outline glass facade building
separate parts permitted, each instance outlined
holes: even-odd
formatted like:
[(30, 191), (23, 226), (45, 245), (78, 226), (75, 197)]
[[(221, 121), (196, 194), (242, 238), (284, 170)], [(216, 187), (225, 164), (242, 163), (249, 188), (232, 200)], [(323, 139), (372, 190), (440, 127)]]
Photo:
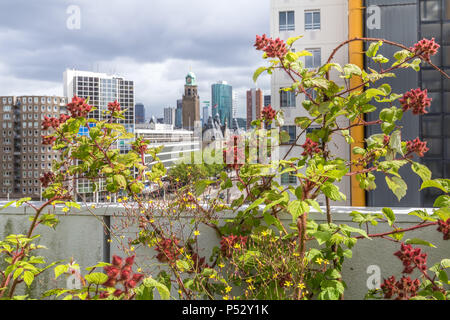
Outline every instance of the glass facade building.
[(221, 123), (223, 124), (227, 123), (230, 128), (232, 121), (233, 97), (233, 91), (232, 86), (228, 84), (224, 81), (212, 85), (212, 106), (218, 106), (212, 109), (213, 113), (212, 115), (213, 119), (218, 113)]

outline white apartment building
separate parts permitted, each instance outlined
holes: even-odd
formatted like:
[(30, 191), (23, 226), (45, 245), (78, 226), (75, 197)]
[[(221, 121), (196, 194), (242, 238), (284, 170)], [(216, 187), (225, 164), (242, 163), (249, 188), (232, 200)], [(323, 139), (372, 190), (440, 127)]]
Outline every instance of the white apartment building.
[[(63, 86), (64, 94), (70, 102), (74, 95), (83, 98), (89, 98), (89, 104), (93, 106), (97, 109), (89, 114), (88, 117), (99, 120), (104, 120), (103, 111), (107, 110), (108, 104), (116, 100), (120, 103), (122, 109), (127, 111), (124, 113), (125, 119), (116, 121), (125, 127), (128, 132), (135, 133), (135, 101), (134, 82), (115, 75), (109, 75), (105, 73), (92, 72), (67, 69), (63, 75)], [(77, 193), (83, 195), (83, 199), (96, 202), (105, 200), (106, 194), (103, 187), (103, 182), (99, 180), (99, 192), (93, 193), (93, 186), (91, 182), (86, 180), (77, 180)], [(118, 147), (123, 153), (131, 148), (130, 142), (126, 140), (119, 140)], [(80, 135), (88, 134), (88, 128), (81, 128)]]
[[(332, 51), (342, 42), (348, 39), (348, 0), (271, 0), (271, 19), (270, 23), (271, 37), (286, 40), (291, 37), (302, 35), (302, 39), (298, 40), (294, 45), (295, 51), (307, 50), (313, 53), (313, 57), (304, 57), (305, 66), (313, 69), (325, 64)], [(295, 118), (308, 115), (302, 105), (305, 95), (296, 96), (291, 92), (280, 91), (281, 88), (290, 87), (293, 82), (282, 72), (278, 70), (272, 74), (271, 85), (271, 102), (274, 109), (284, 111), (285, 119), (284, 131), (289, 132), (292, 141), (295, 141), (297, 134), (301, 133), (301, 128), (295, 126)], [(337, 152), (340, 157), (348, 159), (350, 155), (350, 147), (343, 141), (337, 140), (333, 152)], [(348, 64), (348, 51), (344, 49), (339, 51), (334, 61), (342, 65)], [(346, 179), (340, 186), (341, 191), (347, 195), (347, 205), (350, 201), (350, 179)], [(287, 185), (296, 183), (296, 178), (286, 175), (281, 178), (281, 183)], [(301, 148), (295, 147), (289, 157), (297, 157), (303, 152)], [(290, 146), (280, 146), (280, 157), (284, 156)], [(298, 143), (303, 144), (306, 139), (306, 134)]]

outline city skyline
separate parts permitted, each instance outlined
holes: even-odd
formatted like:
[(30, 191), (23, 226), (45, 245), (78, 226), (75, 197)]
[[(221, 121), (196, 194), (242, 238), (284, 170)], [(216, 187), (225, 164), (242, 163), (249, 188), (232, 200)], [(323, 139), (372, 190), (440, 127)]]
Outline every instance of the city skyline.
[[(269, 1), (250, 0), (245, 3), (234, 1), (220, 4), (199, 0), (194, 5), (175, 0), (169, 11), (163, 1), (153, 1), (149, 4), (130, 0), (125, 8), (116, 1), (101, 1), (91, 2), (80, 0), (74, 2), (45, 0), (38, 3), (5, 0), (0, 5), (0, 40), (8, 44), (12, 51), (0, 53), (0, 83), (3, 95), (41, 94), (50, 95), (63, 95), (62, 74), (67, 68), (119, 75), (134, 80), (136, 84), (136, 100), (144, 104), (148, 115), (162, 116), (164, 107), (173, 106), (183, 93), (184, 76), (190, 70), (195, 71), (199, 81), (199, 94), (202, 99), (210, 99), (210, 85), (221, 79), (228, 81), (237, 93), (239, 109), (237, 117), (245, 116), (245, 92), (256, 85), (252, 81), (253, 72), (259, 65), (260, 54), (252, 47), (256, 34), (268, 33)], [(66, 22), (71, 16), (67, 10), (72, 5), (79, 6), (81, 22), (79, 29), (69, 29)], [(270, 90), (270, 77), (261, 77), (258, 86), (266, 91)], [(120, 9), (120, 18), (131, 23), (118, 23), (110, 18), (117, 15)], [(241, 23), (228, 24), (230, 18)], [(170, 23), (161, 23), (161, 16)], [(39, 43), (40, 50), (34, 50)], [(30, 17), (39, 15), (40, 19)], [(242, 15), (242, 19), (235, 18)]]

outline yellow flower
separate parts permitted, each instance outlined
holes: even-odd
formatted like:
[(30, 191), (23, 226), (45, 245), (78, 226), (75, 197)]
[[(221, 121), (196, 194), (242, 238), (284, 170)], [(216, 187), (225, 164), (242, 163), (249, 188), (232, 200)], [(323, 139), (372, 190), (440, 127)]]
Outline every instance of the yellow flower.
[(97, 208), (96, 207), (94, 204), (90, 207), (93, 209)]
[(128, 199), (128, 197), (123, 197), (123, 201), (127, 201)]
[(222, 263), (221, 262), (218, 266), (220, 267), (218, 268), (223, 268), (226, 266)]
[(325, 266), (329, 264), (329, 261), (328, 260), (324, 260), (324, 262), (323, 262)]
[(121, 200), (123, 199), (119, 198), (118, 197), (117, 202), (121, 203), (123, 201)]
[(231, 298), (229, 296), (225, 296), (224, 295), (223, 300), (228, 300)]
[(245, 281), (250, 284), (254, 281), (252, 280), (254, 279), (250, 278)]
[(252, 291), (256, 289), (255, 288), (253, 285), (249, 285), (248, 289)]
[(135, 251), (135, 247), (133, 246), (131, 246), (130, 249), (132, 252)]
[(299, 283), (297, 286), (298, 288), (302, 290), (306, 287), (303, 283)]
[(175, 179), (177, 183), (178, 182), (181, 180), (178, 178)]
[(194, 232), (194, 236), (199, 236), (200, 234), (201, 233), (197, 230), (195, 231)]
[(235, 249), (240, 249), (241, 248), (240, 244), (236, 243), (234, 246)]
[(263, 231), (262, 233), (262, 237), (263, 236), (265, 237), (269, 235), (269, 233), (265, 231)]
[(154, 223), (155, 221), (156, 220), (152, 219), (151, 218), (150, 223)]
[(181, 254), (184, 253), (184, 248), (180, 248), (179, 251)]
[(315, 262), (320, 265), (325, 261), (321, 258), (317, 258)]
[(211, 274), (209, 278), (212, 279), (214, 279), (216, 277), (215, 274)]
[(284, 284), (285, 287), (291, 287), (292, 285), (293, 284), (289, 281), (286, 281)]
[(233, 287), (228, 286), (225, 288), (225, 292), (227, 293), (231, 292), (232, 288)]
[(106, 197), (107, 200), (111, 200), (111, 197), (109, 196)]
[(147, 202), (151, 205), (152, 203), (153, 205), (153, 200), (151, 200)]
[(69, 208), (65, 207), (61, 210), (66, 213), (69, 211)]
[(137, 270), (140, 274), (142, 272), (142, 268), (138, 268)]
[(298, 257), (301, 255), (297, 252), (296, 252), (292, 254), (294, 255), (292, 256)]

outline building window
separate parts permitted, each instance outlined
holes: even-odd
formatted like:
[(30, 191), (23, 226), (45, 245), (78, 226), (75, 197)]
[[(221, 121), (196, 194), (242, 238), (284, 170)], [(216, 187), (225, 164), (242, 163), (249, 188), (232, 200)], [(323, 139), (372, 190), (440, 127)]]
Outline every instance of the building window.
[(305, 30), (320, 30), (321, 26), (321, 21), (320, 10), (312, 10), (310, 11), (305, 11)]
[(279, 23), (280, 27), (279, 30), (282, 31), (295, 31), (295, 15), (294, 11), (281, 11), (283, 12), (279, 12)]
[(288, 185), (297, 184), (297, 177), (295, 176), (290, 173), (285, 173), (281, 175), (281, 184), (284, 185)]
[(296, 101), (295, 92), (291, 91), (284, 91), (283, 88), (281, 88), (280, 93), (280, 107), (284, 108), (295, 107), (296, 107)]
[(315, 49), (305, 49), (308, 51), (313, 55), (311, 56), (306, 56), (305, 59), (305, 67), (308, 68), (317, 68), (321, 66), (321, 49), (319, 48)]
[(296, 126), (284, 126), (280, 129), (288, 133), (290, 138), (289, 142), (285, 142), (284, 144), (294, 144), (296, 141), (297, 137), (296, 130)]

